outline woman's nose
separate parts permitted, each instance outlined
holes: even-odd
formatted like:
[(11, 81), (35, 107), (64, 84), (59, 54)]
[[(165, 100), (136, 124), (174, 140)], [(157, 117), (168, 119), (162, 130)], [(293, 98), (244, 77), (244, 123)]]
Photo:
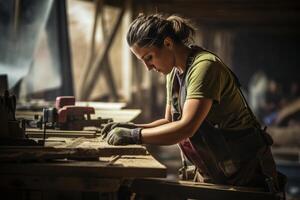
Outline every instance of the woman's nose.
[(154, 67), (154, 65), (149, 63), (145, 62), (146, 68), (147, 66), (148, 71), (151, 71)]

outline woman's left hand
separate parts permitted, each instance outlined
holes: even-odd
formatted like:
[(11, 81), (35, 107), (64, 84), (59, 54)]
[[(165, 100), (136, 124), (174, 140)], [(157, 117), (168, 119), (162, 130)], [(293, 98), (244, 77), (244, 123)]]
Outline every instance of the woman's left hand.
[(119, 127), (131, 129), (137, 128), (138, 127), (134, 124), (130, 122), (111, 122), (107, 124), (102, 128), (102, 129), (100, 133), (100, 135), (101, 135), (103, 139), (105, 139), (110, 131), (117, 127)]
[(141, 142), (140, 131), (141, 133), (141, 128), (130, 129), (128, 128), (116, 127), (109, 132), (106, 138), (107, 143), (113, 145), (121, 145), (136, 144), (140, 144)]

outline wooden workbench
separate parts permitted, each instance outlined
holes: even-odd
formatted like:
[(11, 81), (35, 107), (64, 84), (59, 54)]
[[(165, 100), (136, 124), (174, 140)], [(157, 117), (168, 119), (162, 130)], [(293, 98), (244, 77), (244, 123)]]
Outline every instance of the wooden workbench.
[[(152, 157), (143, 146), (139, 145), (117, 146), (113, 146), (106, 144), (98, 138), (91, 139), (89, 138), (58, 138), (65, 141), (55, 143), (49, 142), (45, 148), (49, 148), (54, 147), (57, 151), (72, 150), (78, 148), (99, 150), (100, 156), (96, 161), (81, 161), (61, 159), (53, 160), (49, 162), (2, 163), (0, 166), (0, 188), (8, 190), (35, 190), (44, 191), (55, 190), (74, 191), (97, 192), (115, 194), (119, 189), (121, 185), (130, 183), (132, 191), (142, 195), (148, 195), (162, 199), (183, 199), (187, 198), (200, 199), (249, 199), (273, 200), (275, 197), (273, 193), (265, 192), (258, 188), (249, 188), (200, 183), (196, 183), (184, 181), (169, 181), (165, 179), (147, 179), (150, 178), (164, 178), (166, 175), (166, 168)], [(55, 142), (56, 137), (47, 139)], [(110, 152), (119, 152), (118, 155), (108, 153)], [(33, 150), (29, 148), (22, 151), (24, 152)]]
[[(95, 138), (77, 138), (49, 137), (45, 147), (1, 147), (0, 150), (2, 161), (0, 164), (0, 191), (7, 190), (13, 190), (17, 191), (24, 190), (36, 190), (45, 191), (56, 190), (113, 193), (117, 192), (122, 183), (138, 178), (155, 177), (166, 177), (166, 167), (161, 164), (157, 161), (149, 154), (144, 146), (139, 145), (113, 146), (109, 145), (99, 137)], [(64, 159), (64, 155), (70, 158), (71, 153), (77, 150), (93, 150), (91, 156), (98, 155), (97, 159), (92, 161), (80, 160)], [(6, 155), (11, 155), (7, 161), (4, 159)], [(54, 159), (57, 152), (58, 159)], [(30, 158), (26, 160), (26, 156)], [(16, 159), (8, 160), (12, 158)]]
[[(60, 158), (48, 160), (44, 157), (39, 155), (38, 162), (24, 161), (18, 163), (14, 162), (4, 162), (0, 163), (0, 191), (6, 190), (23, 191), (21, 190), (38, 191), (72, 191), (110, 193), (114, 194), (119, 190), (121, 185), (130, 183), (132, 190), (139, 194), (160, 197), (166, 197), (166, 199), (183, 198), (189, 198), (222, 199), (223, 196), (226, 199), (275, 199), (273, 194), (247, 188), (234, 187), (178, 181), (174, 182), (163, 179), (147, 179), (150, 178), (164, 178), (166, 175), (166, 167), (161, 164), (150, 155), (143, 146), (139, 145), (117, 146), (112, 146), (103, 141), (96, 132), (90, 131), (67, 131), (47, 130), (47, 135), (46, 148), (53, 148), (57, 151), (72, 151), (78, 149), (91, 150), (98, 155), (97, 160), (91, 161), (76, 160)], [(42, 130), (30, 129), (26, 132), (30, 137), (41, 138), (42, 134)], [(30, 152), (35, 150), (29, 148), (21, 150), (23, 152)], [(54, 156), (51, 153), (50, 157)], [(7, 149), (4, 151), (11, 151)]]
[(30, 163), (1, 163), (0, 170), (0, 176), (1, 180), (0, 185), (1, 189), (10, 189), (53, 190), (64, 190), (87, 191), (110, 192), (116, 192), (123, 180), (144, 177), (166, 177), (166, 168), (158, 162), (150, 155), (145, 156), (122, 156), (116, 159), (107, 157), (99, 160), (100, 161), (74, 161), (58, 160), (54, 162)]

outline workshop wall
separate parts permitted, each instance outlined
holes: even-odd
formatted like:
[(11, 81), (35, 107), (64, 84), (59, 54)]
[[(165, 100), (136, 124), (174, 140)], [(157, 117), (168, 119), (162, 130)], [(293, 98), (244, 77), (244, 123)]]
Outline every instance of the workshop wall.
[[(257, 70), (262, 69), (274, 74), (283, 66), (279, 62), (281, 54), (280, 50), (272, 51), (272, 45), (278, 49), (291, 49), (294, 53), (299, 43), (299, 29), (297, 24), (300, 20), (299, 3), (291, 0), (287, 1), (271, 1), (266, 3), (250, 0), (245, 2), (237, 1), (215, 0), (211, 1), (207, 0), (191, 0), (187, 1), (179, 0), (165, 1), (161, 0), (149, 1), (133, 1), (125, 1), (127, 5), (126, 11), (131, 13), (130, 17), (125, 19), (130, 21), (140, 13), (155, 13), (160, 12), (172, 14), (178, 14), (185, 17), (191, 18), (197, 28), (195, 43), (218, 54), (223, 61), (239, 75), (246, 91), (250, 79)], [(124, 76), (122, 70), (126, 64), (123, 52), (129, 50), (124, 43), (124, 36), (128, 29), (122, 25), (118, 30), (109, 54), (113, 77), (118, 95), (118, 101), (125, 101), (131, 108), (141, 108), (143, 112), (138, 121), (150, 121), (159, 117), (163, 116), (165, 101), (165, 78), (158, 74), (146, 70), (144, 66), (132, 56), (131, 77)], [(90, 1), (68, 0), (71, 42), (72, 46), (74, 81), (76, 96), (80, 98), (80, 83), (86, 77), (82, 77), (82, 70), (86, 64), (91, 43), (92, 28), (95, 5)], [(111, 96), (109, 86), (101, 72), (94, 84), (95, 86), (89, 100), (96, 100), (115, 101)], [(120, 9), (114, 5), (120, 1), (113, 1), (103, 6), (104, 18), (108, 25), (107, 30), (111, 30)], [(289, 58), (289, 64), (285, 66), (285, 70), (279, 70), (280, 74), (286, 74), (285, 78), (289, 76), (289, 72), (297, 70), (299, 65), (296, 53), (284, 56)], [(95, 48), (97, 53), (102, 52), (105, 39), (101, 33), (101, 23), (97, 30)], [(130, 83), (129, 91), (124, 91), (125, 83)], [(129, 98), (124, 93), (131, 93)]]
[[(249, 83), (253, 75), (260, 70), (264, 71), (268, 75), (270, 79), (274, 78), (283, 80), (287, 80), (286, 85), (293, 80), (299, 83), (299, 60), (296, 53), (299, 45), (300, 30), (298, 25), (300, 21), (300, 6), (299, 2), (290, 0), (286, 1), (272, 1), (262, 2), (253, 0), (243, 1), (209, 0), (189, 1), (175, 0), (169, 1), (158, 0), (149, 2), (147, 1), (142, 4), (134, 0), (133, 11), (135, 17), (139, 12), (150, 13), (162, 12), (169, 14), (177, 14), (192, 19), (197, 28), (195, 43), (216, 53), (239, 77), (247, 97)], [(154, 119), (161, 115), (155, 111), (163, 107), (164, 102), (156, 101), (155, 106), (151, 108), (152, 114), (145, 117), (146, 118)], [(163, 87), (156, 77), (154, 78), (152, 84), (155, 89)], [(156, 91), (152, 91), (150, 96), (155, 97)]]
[[(87, 67), (88, 63), (91, 46), (93, 27), (95, 12), (95, 3), (92, 1), (88, 1), (68, 0), (68, 9), (69, 25), (71, 46), (73, 69), (75, 91), (76, 98), (80, 98), (80, 93), (81, 87), (85, 78), (83, 72), (85, 67)], [(117, 88), (121, 88), (122, 80), (120, 69), (122, 65), (122, 52), (121, 50), (123, 30), (119, 28), (111, 49), (109, 55), (109, 59), (111, 63), (113, 76)], [(110, 92), (105, 80), (104, 73), (99, 73), (98, 78), (94, 83), (96, 89), (93, 90), (89, 100), (100, 100), (98, 99), (107, 100)], [(106, 32), (110, 32), (114, 23), (115, 23), (117, 14), (120, 10), (114, 7), (105, 5), (103, 9), (103, 16), (106, 23)], [(95, 57), (100, 54), (104, 49), (104, 43), (108, 39), (103, 36), (102, 32), (103, 27), (99, 15), (97, 25), (95, 41)]]

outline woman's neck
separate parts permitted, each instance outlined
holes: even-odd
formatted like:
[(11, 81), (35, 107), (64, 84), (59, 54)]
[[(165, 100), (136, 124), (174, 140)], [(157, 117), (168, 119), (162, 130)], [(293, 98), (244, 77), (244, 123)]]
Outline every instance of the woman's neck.
[(175, 61), (175, 66), (178, 70), (180, 74), (183, 74), (185, 72), (186, 68), (187, 59), (192, 49), (187, 46), (182, 44), (179, 44), (176, 48), (175, 55), (176, 63)]

